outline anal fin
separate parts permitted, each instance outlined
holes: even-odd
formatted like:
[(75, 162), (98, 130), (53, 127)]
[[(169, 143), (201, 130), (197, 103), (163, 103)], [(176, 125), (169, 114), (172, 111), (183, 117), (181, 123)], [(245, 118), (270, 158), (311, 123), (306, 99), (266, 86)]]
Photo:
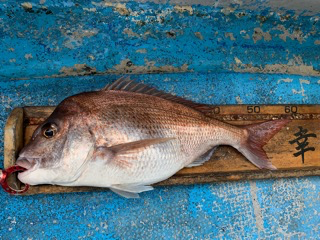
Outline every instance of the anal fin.
[(205, 162), (209, 161), (211, 157), (217, 148), (219, 146), (215, 146), (215, 147), (211, 149), (204, 154), (200, 156), (200, 157), (190, 164), (185, 167), (189, 167), (187, 168), (191, 167), (194, 167), (203, 165)]
[(128, 192), (124, 191), (118, 189), (110, 188), (110, 190), (117, 194), (121, 196), (129, 199), (130, 198), (139, 198), (139, 194), (135, 193)]
[(115, 184), (111, 186), (110, 189), (111, 190), (116, 193), (124, 197), (129, 198), (139, 198), (138, 192), (139, 193), (152, 190), (155, 189), (151, 186), (145, 185), (127, 184)]

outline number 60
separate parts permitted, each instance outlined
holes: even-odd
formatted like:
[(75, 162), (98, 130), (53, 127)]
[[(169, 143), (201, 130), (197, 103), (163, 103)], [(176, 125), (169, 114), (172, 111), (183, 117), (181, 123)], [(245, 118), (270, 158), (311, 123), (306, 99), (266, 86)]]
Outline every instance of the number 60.
[(285, 113), (297, 113), (297, 106), (285, 106)]

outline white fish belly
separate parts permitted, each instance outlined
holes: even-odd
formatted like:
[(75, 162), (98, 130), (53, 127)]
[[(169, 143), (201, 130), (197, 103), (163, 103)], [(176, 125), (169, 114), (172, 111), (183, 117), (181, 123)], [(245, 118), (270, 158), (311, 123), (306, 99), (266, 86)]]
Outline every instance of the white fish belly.
[(85, 186), (108, 187), (118, 184), (131, 184), (146, 185), (155, 183), (167, 179), (185, 166), (186, 162), (190, 161), (188, 156), (180, 151), (180, 145), (178, 140), (169, 141), (169, 142), (153, 145), (139, 151), (140, 150), (127, 154), (119, 155), (109, 163), (102, 159), (94, 161), (88, 165), (77, 181), (73, 182), (68, 186)]

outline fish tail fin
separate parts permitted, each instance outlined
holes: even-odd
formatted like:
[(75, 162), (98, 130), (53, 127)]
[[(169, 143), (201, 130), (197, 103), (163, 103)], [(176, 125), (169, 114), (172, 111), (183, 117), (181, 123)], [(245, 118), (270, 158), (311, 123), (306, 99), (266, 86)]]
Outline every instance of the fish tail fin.
[(280, 119), (278, 120), (273, 120), (261, 123), (242, 126), (245, 130), (246, 128), (248, 136), (246, 141), (242, 144), (238, 150), (251, 162), (259, 168), (262, 169), (266, 169), (275, 170), (277, 167), (273, 166), (266, 153), (263, 149), (263, 146), (278, 132), (292, 120), (286, 119)]

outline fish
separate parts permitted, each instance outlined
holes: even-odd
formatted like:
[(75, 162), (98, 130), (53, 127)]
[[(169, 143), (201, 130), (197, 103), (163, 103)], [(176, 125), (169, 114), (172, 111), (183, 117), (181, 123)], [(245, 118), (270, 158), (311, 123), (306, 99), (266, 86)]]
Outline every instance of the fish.
[(29, 142), (20, 152), (16, 164), (28, 170), (18, 174), (18, 178), (21, 182), (32, 185), (47, 184), (66, 186), (86, 186), (107, 188), (120, 195), (127, 198), (138, 198), (140, 193), (152, 190), (152, 185), (163, 180), (167, 179), (183, 168), (200, 166), (210, 159), (217, 146), (222, 145), (230, 145), (240, 152), (253, 164), (261, 169), (275, 170), (263, 147), (274, 135), (291, 121), (287, 119), (272, 120), (256, 124), (241, 126), (236, 126), (220, 121), (208, 116), (209, 106), (191, 101), (156, 89), (142, 83), (138, 83), (127, 78), (122, 78), (98, 91), (86, 92), (68, 97), (61, 102), (52, 113), (34, 132)]

